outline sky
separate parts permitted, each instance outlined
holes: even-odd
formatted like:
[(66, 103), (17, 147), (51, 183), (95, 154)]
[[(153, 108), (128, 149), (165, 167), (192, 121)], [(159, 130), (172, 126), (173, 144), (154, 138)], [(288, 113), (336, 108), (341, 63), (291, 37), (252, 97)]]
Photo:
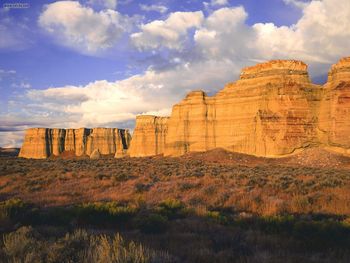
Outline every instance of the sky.
[[(242, 67), (273, 59), (297, 59), (307, 63), (312, 80), (316, 83), (324, 83), (330, 66), (338, 61), (341, 57), (350, 56), (350, 0), (213, 0), (202, 1), (194, 0), (159, 0), (153, 1), (113, 0), (59, 1), (35, 0), (1, 0), (0, 13), (0, 147), (20, 147), (26, 129), (32, 127), (78, 128), (83, 127), (113, 127), (134, 129), (135, 115), (142, 114), (169, 115), (173, 104), (181, 100), (188, 91), (202, 89), (212, 96), (227, 83), (237, 80)], [(14, 3), (21, 3), (23, 8), (14, 8)]]

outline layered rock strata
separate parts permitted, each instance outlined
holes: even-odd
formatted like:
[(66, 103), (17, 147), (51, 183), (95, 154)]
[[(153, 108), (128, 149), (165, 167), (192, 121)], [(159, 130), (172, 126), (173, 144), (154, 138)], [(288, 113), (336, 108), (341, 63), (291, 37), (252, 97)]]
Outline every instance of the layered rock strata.
[(324, 93), (320, 108), (320, 114), (319, 112), (320, 119), (319, 124), (320, 140), (326, 148), (345, 154), (350, 154), (350, 58), (342, 58), (337, 64), (333, 65), (328, 75), (328, 80), (324, 88)]
[(162, 154), (166, 156), (178, 156), (190, 152), (200, 152), (222, 147), (229, 151), (267, 157), (278, 157), (288, 155), (312, 146), (321, 147), (350, 155), (350, 58), (344, 58), (331, 67), (327, 83), (323, 86), (312, 84), (309, 79), (307, 65), (300, 61), (288, 60), (276, 60), (243, 69), (239, 79), (235, 82), (227, 84), (222, 90), (212, 97), (207, 96), (203, 91), (192, 91), (182, 101), (174, 106), (170, 117), (161, 117), (145, 115), (136, 117), (136, 125), (130, 146), (130, 134), (125, 130), (100, 128), (92, 129), (51, 129), (37, 128), (28, 130), (19, 156), (30, 158), (45, 158), (52, 155), (58, 155), (65, 151), (74, 152), (77, 156), (89, 155), (97, 149), (102, 155), (111, 154), (121, 157), (127, 154), (134, 157), (152, 156)]
[[(171, 115), (167, 121), (166, 133), (163, 154), (167, 156), (175, 156), (184, 154), (188, 152), (205, 151), (215, 148), (223, 148), (230, 151), (268, 157), (278, 157), (287, 155), (311, 146), (316, 146), (334, 149), (343, 153), (350, 153), (350, 58), (345, 58), (331, 68), (329, 75), (328, 82), (323, 86), (312, 84), (309, 79), (307, 65), (300, 61), (276, 60), (243, 69), (239, 80), (226, 86), (213, 97), (209, 97), (202, 91), (194, 91), (188, 94), (184, 100), (173, 106)], [(146, 156), (156, 152), (154, 144), (148, 144), (134, 152), (133, 140), (130, 149), (130, 156)], [(143, 122), (137, 121), (133, 137), (140, 137), (139, 132), (144, 131)], [(148, 136), (153, 138), (158, 135), (149, 130)]]
[(165, 149), (165, 140), (167, 135), (168, 121), (168, 117), (159, 117), (147, 115), (141, 115), (136, 117), (136, 124), (133, 137), (132, 138), (132, 143), (128, 151), (131, 156), (137, 156), (139, 157), (156, 155), (164, 153)]
[(112, 128), (97, 128), (89, 129), (85, 128), (75, 129), (60, 129), (38, 128), (27, 129), (23, 145), (18, 157), (41, 159), (52, 156), (58, 156), (64, 152), (73, 152), (76, 156), (89, 155), (94, 151), (97, 150), (103, 155), (123, 155), (128, 148), (131, 137), (127, 130)]

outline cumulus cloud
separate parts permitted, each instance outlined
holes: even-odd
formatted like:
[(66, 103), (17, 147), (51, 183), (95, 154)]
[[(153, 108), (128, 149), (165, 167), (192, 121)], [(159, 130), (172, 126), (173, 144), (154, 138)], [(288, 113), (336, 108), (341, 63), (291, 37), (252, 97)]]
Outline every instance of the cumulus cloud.
[(102, 10), (96, 13), (92, 8), (83, 6), (79, 2), (67, 1), (59, 1), (47, 5), (38, 20), (40, 27), (53, 36), (59, 43), (75, 49), (80, 52), (88, 54), (94, 54), (101, 50), (105, 50), (114, 46), (119, 41), (123, 34), (129, 30), (131, 25), (130, 18), (122, 15), (118, 12), (111, 9)]
[(139, 5), (141, 10), (149, 12), (149, 11), (153, 11), (158, 12), (162, 14), (167, 12), (168, 10), (168, 8), (166, 6), (162, 5), (158, 5), (154, 4), (150, 5), (141, 4)]
[[(172, 105), (180, 100), (193, 88), (202, 88), (208, 91), (214, 91), (221, 87), (238, 73), (238, 68), (228, 61), (219, 63), (208, 61), (203, 63), (179, 65), (173, 69), (161, 72), (157, 72), (151, 69), (147, 70), (144, 74), (136, 75), (124, 80), (114, 82), (100, 81), (93, 82), (85, 86), (69, 86), (39, 90), (28, 90), (22, 102), (18, 101), (11, 106), (22, 110), (22, 114), (36, 122), (28, 126), (40, 126), (68, 128), (106, 126), (104, 127), (126, 126), (121, 123), (130, 122), (128, 128), (133, 128), (131, 121), (139, 114), (153, 114), (165, 116), (170, 114)], [(9, 126), (21, 128), (26, 127), (22, 124)]]
[(350, 54), (350, 1), (323, 0), (310, 2), (302, 8), (302, 16), (293, 26), (277, 26), (272, 23), (259, 23), (249, 26), (246, 21), (248, 15), (243, 7), (230, 7), (221, 8), (210, 13), (205, 18), (202, 12), (176, 12), (171, 14), (164, 20), (157, 20), (141, 26), (139, 32), (131, 35), (131, 40), (140, 50), (151, 49), (156, 55), (165, 50), (176, 50), (168, 59), (175, 62), (170, 67), (160, 70), (153, 64), (143, 73), (115, 82), (97, 81), (84, 86), (69, 86), (39, 90), (27, 90), (25, 98), (14, 103), (13, 107), (21, 110), (22, 117), (48, 122), (49, 126), (64, 127), (95, 126), (120, 126), (131, 125), (135, 115), (145, 113), (168, 114), (173, 104), (179, 101), (189, 90), (202, 89), (212, 94), (221, 89), (225, 83), (237, 79), (241, 68), (261, 61), (280, 58), (285, 59), (300, 59), (311, 64), (311, 71), (317, 68), (322, 75), (328, 70), (331, 63), (335, 63), (339, 58)]
[(303, 15), (296, 24), (289, 27), (278, 27), (271, 23), (259, 24), (254, 24), (253, 29), (257, 35), (256, 44), (261, 53), (260, 57), (264, 59), (277, 58), (275, 57), (300, 59), (312, 64), (323, 63), (328, 67), (330, 63), (334, 62), (340, 57), (345, 56), (350, 54), (350, 47), (349, 43), (350, 31), (349, 27), (347, 26), (350, 22), (350, 2), (346, 1), (325, 0), (321, 1), (313, 1), (307, 4), (303, 9)]
[(235, 8), (222, 8), (214, 12), (206, 18), (200, 29), (196, 30), (194, 35), (195, 49), (199, 50), (202, 54), (204, 59), (224, 59), (235, 60), (239, 55), (242, 59), (246, 52), (244, 51), (249, 51), (247, 54), (253, 51), (254, 53), (255, 43), (254, 44), (255, 36), (254, 32), (244, 23), (247, 17), (248, 16), (243, 7), (237, 7)]
[(187, 33), (189, 29), (199, 27), (204, 19), (204, 14), (200, 11), (195, 12), (179, 12), (171, 13), (166, 20), (159, 20), (153, 21), (147, 24), (141, 25), (141, 32), (138, 32), (131, 35), (132, 43), (141, 50), (146, 49), (156, 49), (161, 47), (165, 47), (171, 49), (175, 49), (180, 50), (183, 46), (186, 41), (187, 37)]
[[(247, 25), (246, 20), (248, 15), (243, 7), (227, 7), (216, 10), (204, 18), (202, 13), (190, 12), (185, 13), (188, 19), (195, 23), (183, 23), (184, 26), (178, 27), (177, 19), (178, 13), (171, 13), (167, 19), (154, 21), (141, 27), (141, 31), (131, 36), (134, 44), (141, 49), (157, 49), (166, 48), (172, 50), (181, 50), (188, 39), (193, 44), (192, 53), (202, 53), (201, 60), (213, 59), (218, 60), (244, 60), (258, 61), (279, 58), (292, 59), (300, 59), (312, 64), (321, 63), (327, 65), (335, 61), (340, 57), (350, 53), (350, 47), (349, 42), (350, 30), (348, 26), (350, 22), (350, 1), (327, 0), (310, 2), (285, 0), (289, 3), (299, 4), (302, 11), (302, 17), (292, 26), (277, 26), (272, 23), (257, 23), (253, 25)], [(188, 31), (190, 27), (195, 28), (195, 32), (192, 36)], [(184, 62), (188, 53), (183, 54)], [(181, 54), (176, 53), (176, 56), (181, 57)], [(198, 17), (195, 21), (192, 16)]]

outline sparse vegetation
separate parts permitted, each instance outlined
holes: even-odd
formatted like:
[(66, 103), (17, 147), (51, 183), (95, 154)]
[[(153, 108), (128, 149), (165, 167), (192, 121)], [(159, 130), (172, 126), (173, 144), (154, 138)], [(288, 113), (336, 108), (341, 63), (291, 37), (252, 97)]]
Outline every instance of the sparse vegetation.
[[(233, 155), (216, 157), (208, 155), (195, 155), (178, 158), (124, 158), (120, 159), (104, 158), (92, 162), (85, 158), (67, 159), (28, 160), (11, 157), (0, 157), (0, 233), (3, 237), (0, 243), (0, 262), (43, 262), (282, 262), (349, 262), (350, 255), (350, 164), (334, 167), (312, 165), (305, 166), (279, 161), (269, 161)], [(129, 259), (120, 258), (121, 250)], [(128, 241), (120, 241), (120, 234)], [(120, 248), (117, 253), (114, 245)], [(97, 251), (93, 256), (90, 251)]]
[(63, 237), (58, 236), (46, 235), (46, 237), (31, 227), (22, 227), (15, 231), (4, 235), (2, 249), (2, 259), (8, 262), (41, 262), (45, 263), (54, 262), (87, 262), (91, 263), (106, 262), (132, 262), (136, 263), (159, 262), (174, 262), (167, 253), (159, 252), (146, 248), (140, 244), (132, 242), (126, 242), (118, 233), (113, 236), (102, 234), (91, 234), (84, 230), (78, 229), (71, 233), (66, 233)]

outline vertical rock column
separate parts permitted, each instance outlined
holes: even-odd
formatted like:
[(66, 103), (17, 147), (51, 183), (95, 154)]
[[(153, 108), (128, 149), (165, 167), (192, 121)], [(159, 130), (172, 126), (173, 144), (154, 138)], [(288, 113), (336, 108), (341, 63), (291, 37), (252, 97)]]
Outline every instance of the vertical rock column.
[(50, 129), (42, 128), (31, 128), (26, 131), (24, 141), (19, 154), (19, 157), (28, 158), (38, 159), (42, 159), (46, 158), (50, 155), (50, 151), (48, 141), (48, 130)]
[(163, 154), (166, 141), (167, 129), (167, 124), (168, 118), (163, 117), (159, 117), (147, 115), (141, 115), (136, 117), (136, 124), (135, 128), (128, 153), (131, 157), (135, 157), (150, 156), (154, 155)]
[(341, 59), (337, 64), (333, 65), (329, 73), (327, 82), (324, 87), (324, 94), (319, 113), (319, 134), (320, 140), (326, 148), (345, 154), (350, 154), (350, 57)]
[(166, 145), (164, 153), (166, 155), (181, 155), (187, 152), (204, 151), (215, 148), (216, 147), (215, 124), (215, 114), (214, 99), (206, 96), (206, 94), (202, 91), (194, 91), (189, 93), (183, 101), (173, 107), (171, 116), (168, 121), (168, 132), (166, 138)]

